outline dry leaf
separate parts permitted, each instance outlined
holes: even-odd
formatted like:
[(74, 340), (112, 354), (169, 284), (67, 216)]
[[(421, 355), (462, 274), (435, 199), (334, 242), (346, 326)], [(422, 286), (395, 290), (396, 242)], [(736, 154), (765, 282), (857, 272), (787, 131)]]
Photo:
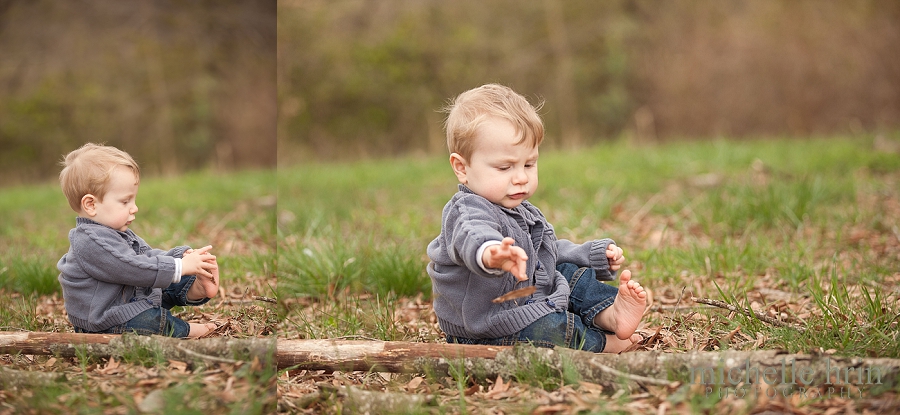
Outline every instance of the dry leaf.
[(415, 376), (406, 386), (407, 391), (413, 391), (419, 387), (423, 381), (423, 377), (419, 376)]
[(728, 334), (720, 340), (724, 343), (730, 343), (736, 334), (740, 331), (741, 327), (742, 326), (739, 326), (733, 330)]
[(493, 303), (501, 303), (512, 300), (529, 296), (533, 294), (536, 290), (536, 286), (529, 286), (511, 291), (492, 300)]
[(179, 361), (171, 360), (169, 360), (169, 368), (173, 369), (174, 371), (182, 373), (186, 373), (188, 367), (187, 363)]
[(119, 362), (113, 358), (111, 358), (104, 367), (96, 370), (96, 372), (105, 375), (111, 375), (119, 373), (124, 372), (124, 368), (120, 368)]
[(602, 385), (590, 382), (584, 381), (579, 381), (580, 390), (584, 391), (590, 394), (598, 394), (602, 393), (604, 389)]
[(570, 407), (563, 404), (556, 404), (554, 405), (542, 405), (537, 407), (531, 414), (550, 414), (562, 412), (566, 411)]
[(510, 395), (506, 393), (511, 385), (508, 383), (504, 383), (502, 377), (498, 376), (494, 384), (489, 391), (485, 396), (488, 399), (501, 399)]

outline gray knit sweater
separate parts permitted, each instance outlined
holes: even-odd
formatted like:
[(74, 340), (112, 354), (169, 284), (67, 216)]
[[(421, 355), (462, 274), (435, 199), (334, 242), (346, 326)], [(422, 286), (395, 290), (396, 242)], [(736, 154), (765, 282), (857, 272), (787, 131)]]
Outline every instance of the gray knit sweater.
[[(427, 252), (430, 259), (427, 270), (432, 280), (434, 299), (433, 306), (441, 329), (448, 335), (474, 339), (503, 337), (517, 333), (541, 317), (550, 313), (567, 309), (570, 289), (566, 280), (556, 269), (558, 263), (570, 263), (595, 269), (598, 279), (613, 280), (616, 274), (610, 270), (605, 252), (612, 239), (595, 240), (581, 244), (557, 239), (553, 229), (538, 208), (526, 201), (512, 210), (492, 203), (461, 184), (459, 190), (443, 208), (441, 234), (428, 245)], [(505, 237), (512, 237), (528, 256), (527, 267), (528, 281), (519, 282), (508, 272), (496, 275), (486, 272), (477, 264), (476, 251), (487, 241), (501, 241)], [(532, 297), (496, 304), (491, 300), (512, 290), (533, 285), (537, 288)]]
[(160, 306), (162, 290), (173, 282), (175, 271), (175, 257), (180, 258), (188, 247), (182, 246), (166, 251), (151, 248), (147, 243), (130, 230), (122, 232), (85, 218), (77, 217), (76, 227), (69, 232), (70, 249), (56, 264), (60, 272), (59, 277), (69, 321), (75, 326), (90, 332), (102, 331), (127, 322), (143, 311)]

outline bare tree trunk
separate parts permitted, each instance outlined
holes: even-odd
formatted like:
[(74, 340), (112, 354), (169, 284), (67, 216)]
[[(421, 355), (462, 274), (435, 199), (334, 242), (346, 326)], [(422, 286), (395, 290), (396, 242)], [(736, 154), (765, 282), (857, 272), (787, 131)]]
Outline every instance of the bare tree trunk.
[(501, 377), (514, 378), (523, 373), (543, 372), (548, 373), (577, 373), (583, 380), (613, 386), (626, 382), (631, 385), (673, 385), (679, 383), (691, 383), (707, 387), (735, 388), (744, 385), (760, 385), (783, 388), (815, 386), (821, 388), (853, 385), (858, 388), (879, 385), (893, 385), (900, 381), (900, 359), (841, 357), (823, 354), (791, 354), (777, 350), (673, 353), (634, 352), (623, 355), (593, 353), (562, 348), (552, 349), (518, 346), (514, 347), (398, 342), (332, 340), (277, 340), (270, 338), (235, 339), (231, 338), (214, 338), (195, 340), (183, 340), (157, 336), (115, 335), (25, 332), (21, 333), (0, 333), (0, 354), (38, 354), (71, 357), (86, 354), (99, 357), (121, 356), (138, 347), (152, 348), (168, 359), (197, 363), (249, 360), (256, 357), (268, 365), (274, 352), (274, 363), (280, 369), (299, 369), (341, 371), (370, 371), (445, 374), (462, 371), (477, 379)]

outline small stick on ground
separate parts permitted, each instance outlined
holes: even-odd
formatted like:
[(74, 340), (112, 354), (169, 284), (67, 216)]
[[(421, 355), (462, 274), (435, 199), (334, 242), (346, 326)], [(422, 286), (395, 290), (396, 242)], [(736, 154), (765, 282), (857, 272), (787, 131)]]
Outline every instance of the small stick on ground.
[(805, 327), (795, 325), (779, 320), (773, 318), (763, 314), (753, 311), (748, 308), (738, 308), (722, 301), (704, 298), (692, 297), (693, 302), (710, 305), (729, 310), (733, 312), (740, 313), (751, 317), (755, 317), (762, 321), (776, 326), (792, 328), (802, 332), (806, 331)]
[(674, 386), (678, 384), (678, 382), (676, 382), (639, 375), (631, 374), (619, 371), (611, 367), (592, 361), (590, 361), (591, 364), (599, 368), (603, 371), (615, 376), (623, 377), (636, 382), (648, 383), (648, 384), (664, 386)]

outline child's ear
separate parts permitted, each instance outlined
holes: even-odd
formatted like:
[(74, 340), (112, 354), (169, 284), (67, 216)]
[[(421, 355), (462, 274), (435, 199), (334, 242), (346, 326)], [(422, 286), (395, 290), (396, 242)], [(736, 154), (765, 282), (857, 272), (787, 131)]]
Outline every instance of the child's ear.
[(461, 184), (467, 184), (466, 171), (467, 162), (457, 153), (452, 153), (450, 156), (450, 163), (453, 170), (458, 179)]
[(92, 194), (87, 194), (82, 197), (81, 202), (81, 210), (90, 216), (94, 216), (96, 213), (96, 205), (95, 207), (96, 199)]

